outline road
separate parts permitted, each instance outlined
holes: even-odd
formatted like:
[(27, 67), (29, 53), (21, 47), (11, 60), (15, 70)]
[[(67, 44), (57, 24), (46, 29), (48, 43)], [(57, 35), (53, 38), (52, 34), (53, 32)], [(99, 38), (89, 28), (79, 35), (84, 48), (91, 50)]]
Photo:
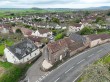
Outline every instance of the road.
[(85, 67), (86, 66), (97, 60), (105, 55), (110, 52), (110, 43), (105, 43), (107, 44), (103, 44), (99, 46), (92, 48), (89, 49), (81, 53), (74, 57), (73, 57), (66, 62), (59, 66), (59, 67), (52, 71), (47, 75), (45, 76), (47, 77), (43, 77), (36, 81), (37, 82), (74, 82), (76, 79), (81, 73), (81, 72)]

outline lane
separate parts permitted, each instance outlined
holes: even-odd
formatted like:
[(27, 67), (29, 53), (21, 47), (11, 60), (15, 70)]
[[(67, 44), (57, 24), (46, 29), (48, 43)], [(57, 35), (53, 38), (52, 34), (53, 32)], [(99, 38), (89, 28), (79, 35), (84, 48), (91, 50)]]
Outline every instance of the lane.
[(83, 52), (84, 53), (79, 54), (76, 56), (72, 58), (57, 68), (53, 71), (47, 76), (43, 79), (42, 80), (41, 82), (71, 82), (79, 75), (81, 70), (87, 65), (88, 65), (92, 62), (98, 59), (106, 54), (110, 51), (110, 43), (106, 43), (106, 44), (101, 45), (94, 48), (92, 48), (88, 50)]
[[(100, 51), (100, 53), (98, 53), (99, 54), (99, 57), (97, 58), (97, 55), (96, 54), (93, 57), (89, 58), (87, 60), (83, 62), (77, 67), (77, 70), (79, 69), (79, 70), (81, 69), (82, 71), (86, 65), (88, 65), (91, 64), (93, 61), (98, 60), (98, 58), (102, 57), (100, 55), (102, 54), (106, 54), (107, 52), (106, 51), (105, 52), (102, 50), (102, 51)], [(76, 70), (73, 69), (68, 75), (65, 75), (68, 76), (66, 79), (60, 80), (59, 82), (71, 82), (74, 81), (75, 78), (74, 77), (75, 77), (75, 75), (80, 75), (80, 72), (79, 73), (75, 73)], [(63, 78), (65, 78), (64, 76)], [(87, 62), (89, 62), (87, 63)], [(96, 53), (97, 53), (97, 52)], [(82, 65), (83, 65), (83, 66)]]

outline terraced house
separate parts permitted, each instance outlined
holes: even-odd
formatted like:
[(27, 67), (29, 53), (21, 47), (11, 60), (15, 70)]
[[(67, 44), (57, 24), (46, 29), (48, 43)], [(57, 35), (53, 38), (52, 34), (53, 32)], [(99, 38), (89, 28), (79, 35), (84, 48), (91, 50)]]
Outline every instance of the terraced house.
[[(89, 42), (87, 41), (86, 37), (82, 37), (79, 35), (75, 34), (73, 34), (73, 37), (67, 37), (67, 38), (62, 39), (55, 42), (50, 43), (45, 46), (43, 50), (43, 52), (45, 56), (45, 60), (52, 64), (53, 64), (58, 61), (63, 59), (64, 58), (68, 56), (69, 57), (70, 57), (81, 51), (82, 51), (89, 46)], [(74, 36), (78, 37), (77, 38), (75, 38)], [(76, 39), (78, 38), (79, 40), (79, 41)], [(80, 36), (81, 37), (79, 37), (76, 36)]]

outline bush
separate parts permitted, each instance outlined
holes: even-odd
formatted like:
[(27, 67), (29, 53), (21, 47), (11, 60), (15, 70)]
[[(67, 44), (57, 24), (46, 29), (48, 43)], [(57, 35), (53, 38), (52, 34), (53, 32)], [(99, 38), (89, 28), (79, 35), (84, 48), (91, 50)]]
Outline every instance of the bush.
[(58, 34), (55, 38), (55, 40), (58, 40), (64, 38), (64, 35), (62, 33)]
[(2, 77), (0, 78), (0, 82), (17, 82), (18, 78), (20, 77), (22, 73), (22, 69), (20, 67), (14, 66), (12, 67), (4, 73)]
[(86, 35), (93, 34), (94, 33), (94, 29), (93, 29), (90, 27), (84, 27), (80, 32), (81, 35)]
[(18, 30), (17, 28), (16, 33), (18, 33), (22, 34), (21, 30), (19, 28)]
[(17, 66), (7, 62), (0, 62), (0, 66), (5, 68), (5, 72), (4, 73), (0, 78), (0, 82), (18, 82), (18, 81), (20, 78), (26, 71), (29, 66), (30, 65), (24, 65), (20, 66), (22, 65), (18, 66), (17, 64)]

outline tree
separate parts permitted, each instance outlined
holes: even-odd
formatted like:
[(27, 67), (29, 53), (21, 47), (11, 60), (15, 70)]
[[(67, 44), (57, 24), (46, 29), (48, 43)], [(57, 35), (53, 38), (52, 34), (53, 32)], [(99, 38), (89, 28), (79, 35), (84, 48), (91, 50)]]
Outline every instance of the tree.
[(58, 18), (56, 18), (52, 17), (52, 22), (59, 24), (60, 24), (60, 22)]
[(109, 13), (108, 11), (107, 16), (110, 16), (110, 12)]
[(46, 44), (50, 41), (46, 38), (43, 38), (41, 41), (42, 43)]
[(85, 11), (85, 16), (87, 16), (91, 13), (89, 11)]
[(31, 20), (34, 22), (41, 22), (43, 20), (41, 19), (37, 19), (35, 18)]
[(13, 13), (9, 14), (12, 16), (15, 16), (15, 14)]
[(74, 20), (74, 23), (80, 23), (81, 19), (80, 21), (80, 18), (78, 18)]
[(58, 40), (63, 38), (65, 36), (61, 33), (57, 35), (56, 34), (55, 40)]
[(22, 34), (22, 31), (20, 29), (16, 29), (16, 33), (18, 33)]
[(90, 27), (84, 27), (80, 32), (81, 35), (86, 35), (93, 34), (94, 33), (94, 29), (93, 29)]

